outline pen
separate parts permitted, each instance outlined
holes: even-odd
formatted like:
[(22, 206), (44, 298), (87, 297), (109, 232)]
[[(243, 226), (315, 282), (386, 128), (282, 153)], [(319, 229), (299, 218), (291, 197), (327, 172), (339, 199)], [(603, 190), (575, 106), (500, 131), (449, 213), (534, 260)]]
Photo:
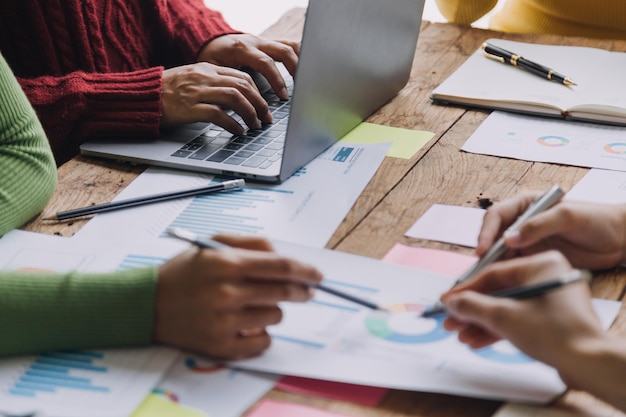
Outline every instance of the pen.
[[(580, 270), (576, 269), (557, 279), (552, 280), (530, 285), (511, 288), (487, 294), (493, 297), (501, 298), (524, 299), (538, 296), (567, 285), (583, 281), (590, 282), (592, 275), (588, 270)], [(444, 305), (440, 301), (433, 306), (427, 309), (422, 313), (421, 317), (426, 318), (432, 318), (447, 315), (447, 311)]]
[(561, 83), (567, 86), (577, 85), (574, 81), (550, 68), (534, 62), (514, 53), (489, 43), (486, 42), (482, 44), (482, 49), (485, 56), (491, 59), (504, 63), (519, 67), (543, 78)]
[[(198, 247), (207, 249), (220, 250), (226, 249), (230, 247), (220, 242), (207, 238), (199, 238), (195, 233), (181, 228), (172, 227), (167, 229), (166, 233), (170, 236), (193, 244)], [(374, 310), (389, 311), (374, 303), (326, 286), (319, 284), (303, 284), (312, 288), (320, 290), (346, 300)]]
[(246, 182), (242, 179), (224, 181), (220, 183), (189, 189), (163, 193), (140, 197), (81, 208), (60, 212), (53, 216), (44, 218), (44, 220), (55, 220), (59, 221), (95, 214), (157, 202), (218, 192), (228, 190), (233, 190), (242, 187)]
[[(516, 230), (531, 217), (548, 209), (558, 202), (563, 197), (564, 191), (558, 185), (554, 185), (552, 188), (545, 192), (532, 202), (526, 210), (507, 230), (507, 232)], [(507, 251), (504, 234), (487, 252), (484, 256), (479, 259), (478, 261), (456, 280), (455, 285), (465, 281), (488, 265), (494, 262), (502, 256)]]

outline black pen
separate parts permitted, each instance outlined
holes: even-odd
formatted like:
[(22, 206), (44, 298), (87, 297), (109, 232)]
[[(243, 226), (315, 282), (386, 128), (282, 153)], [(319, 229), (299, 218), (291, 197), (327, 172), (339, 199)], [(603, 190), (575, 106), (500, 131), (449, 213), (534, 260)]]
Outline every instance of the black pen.
[(566, 76), (550, 68), (534, 62), (514, 53), (489, 43), (486, 42), (482, 44), (482, 49), (485, 56), (500, 62), (509, 64), (523, 69), (548, 80), (558, 82), (567, 86), (577, 85), (576, 83)]
[[(539, 296), (548, 292), (562, 287), (571, 284), (583, 281), (590, 282), (592, 275), (588, 270), (580, 270), (576, 269), (557, 279), (552, 280), (526, 286), (516, 287), (494, 292), (486, 295), (494, 297), (501, 298), (524, 299)], [(432, 318), (447, 315), (447, 311), (444, 305), (440, 301), (433, 306), (428, 308), (422, 313), (421, 317), (426, 318)]]
[(55, 220), (59, 221), (116, 210), (175, 199), (201, 195), (229, 190), (237, 189), (245, 185), (244, 179), (236, 179), (234, 180), (229, 180), (200, 187), (157, 194), (102, 204), (60, 212), (53, 216), (44, 218), (44, 220)]
[[(209, 238), (201, 238), (192, 232), (181, 228), (171, 227), (166, 230), (167, 235), (191, 243), (200, 248), (219, 250), (230, 248), (229, 246), (211, 239)], [(381, 307), (374, 303), (326, 286), (319, 284), (303, 284), (310, 287), (333, 295), (346, 300), (374, 310), (389, 311), (386, 309)]]
[[(532, 202), (526, 210), (507, 230), (507, 232), (516, 230), (530, 218), (537, 214), (547, 210), (554, 205), (563, 197), (565, 193), (558, 185), (554, 185), (552, 188), (545, 192)], [(456, 280), (455, 285), (467, 280), (485, 267), (496, 261), (505, 253), (507, 249), (504, 236), (495, 242), (493, 246), (471, 267)]]

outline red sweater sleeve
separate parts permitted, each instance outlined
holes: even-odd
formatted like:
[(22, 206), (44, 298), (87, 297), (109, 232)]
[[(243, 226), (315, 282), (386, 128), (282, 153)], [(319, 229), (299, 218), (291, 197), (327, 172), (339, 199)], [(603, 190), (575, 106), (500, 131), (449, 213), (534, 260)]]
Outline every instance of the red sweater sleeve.
[(227, 34), (240, 33), (229, 26), (222, 17), (221, 13), (207, 8), (204, 4), (204, 0), (160, 0), (158, 3), (160, 8), (159, 13), (165, 19), (163, 25), (167, 32), (166, 36), (170, 38), (171, 42), (179, 48), (190, 60), (195, 62), (200, 50), (206, 43), (215, 38)]
[(99, 74), (80, 72), (75, 72), (60, 77), (46, 76), (30, 79), (19, 79), (21, 85), (35, 109), (45, 129), (58, 164), (65, 162), (78, 153), (80, 144), (88, 137), (109, 136), (158, 137), (161, 109), (161, 90), (162, 66), (132, 72)]
[[(41, 17), (39, 2), (28, 10), (27, 19), (33, 20), (25, 31), (32, 36), (40, 36), (39, 44), (48, 45), (34, 59), (42, 62), (33, 63), (33, 55), (11, 44), (6, 45), (15, 63), (17, 77), (40, 118), (48, 136), (58, 164), (62, 164), (79, 152), (79, 145), (90, 137), (158, 137), (161, 112), (161, 88), (163, 68), (187, 64), (195, 61), (202, 46), (216, 37), (235, 32), (223, 19), (220, 13), (206, 8), (202, 0), (155, 0), (145, 3), (140, 0), (128, 4), (140, 3), (145, 9), (133, 14), (133, 7), (118, 11), (106, 2), (93, 10), (79, 2), (74, 5), (77, 14), (62, 13), (58, 10), (46, 18)], [(19, 32), (21, 26), (16, 23), (9, 29)]]

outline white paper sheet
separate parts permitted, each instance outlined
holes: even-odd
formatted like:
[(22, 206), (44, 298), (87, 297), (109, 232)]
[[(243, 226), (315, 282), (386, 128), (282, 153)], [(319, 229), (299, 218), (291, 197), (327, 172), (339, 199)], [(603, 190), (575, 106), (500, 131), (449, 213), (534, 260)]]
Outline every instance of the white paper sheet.
[[(164, 347), (150, 347), (139, 349), (114, 349), (47, 353), (0, 360), (0, 412), (19, 415), (35, 411), (49, 417), (128, 417), (159, 380), (178, 355), (176, 350)], [(21, 231), (12, 231), (0, 239), (0, 270), (42, 270), (62, 272), (76, 270), (97, 272), (111, 270), (125, 258), (123, 253), (105, 245), (89, 248), (70, 239)], [(159, 258), (167, 254), (151, 253)]]
[[(326, 277), (325, 283), (390, 308), (398, 312), (392, 315), (367, 310), (318, 291), (313, 302), (305, 304), (283, 304), (284, 319), (282, 323), (269, 329), (274, 339), (271, 347), (260, 357), (233, 363), (233, 367), (366, 385), (421, 391), (446, 393), (483, 398), (532, 402), (547, 402), (566, 388), (554, 370), (522, 354), (506, 341), (479, 351), (474, 351), (459, 343), (454, 335), (443, 330), (441, 323), (442, 319), (423, 319), (415, 317), (419, 311), (436, 300), (439, 294), (451, 286), (453, 279), (340, 252), (277, 244), (279, 252), (310, 262), (320, 268)], [(606, 328), (613, 322), (621, 303), (603, 300), (594, 300), (594, 304)]]
[(456, 244), (468, 247), (476, 247), (479, 233), (481, 228), (485, 211), (484, 209), (468, 207), (434, 204), (413, 224), (405, 234), (405, 236), (420, 239), (432, 240), (442, 242)]
[(461, 149), (468, 152), (532, 161), (564, 164), (568, 165), (626, 171), (626, 128), (594, 124), (581, 123), (497, 112), (493, 112), (478, 128), (465, 143)]
[(181, 353), (179, 359), (170, 369), (158, 385), (158, 390), (162, 390), (175, 397), (180, 404), (207, 412), (208, 416), (231, 417), (239, 417), (260, 398), (273, 388), (280, 376), (250, 372), (226, 368), (210, 360), (191, 354)]
[(565, 199), (609, 204), (621, 204), (626, 203), (626, 173), (621, 171), (615, 171), (596, 169), (592, 169), (566, 194)]
[[(149, 205), (97, 215), (74, 236), (81, 239), (91, 239), (93, 235), (103, 240), (148, 239), (160, 237), (169, 226), (181, 227), (202, 235), (210, 235), (220, 232), (255, 235), (314, 246), (323, 247), (333, 234), (380, 165), (389, 147), (389, 143), (356, 145), (337, 143), (281, 185), (267, 185), (248, 183), (242, 191), (233, 191)], [(150, 168), (129, 185), (115, 200), (195, 187), (209, 182), (212, 177), (200, 174), (154, 168)]]
[[(207, 412), (209, 416), (237, 417), (274, 386), (279, 376), (229, 369), (198, 356), (163, 347), (153, 347), (142, 349), (105, 350), (82, 352), (82, 357), (91, 362), (94, 370), (70, 370), (69, 376), (87, 378), (75, 389), (54, 387), (55, 393), (36, 392), (34, 396), (27, 396), (27, 390), (15, 386), (38, 366), (38, 362), (55, 360), (48, 354), (0, 360), (0, 412), (15, 413), (37, 411), (48, 417), (62, 416), (127, 417), (155, 386), (169, 397), (175, 396), (181, 404)], [(0, 238), (0, 269), (23, 270), (52, 270), (60, 272), (75, 270), (98, 272), (161, 264), (190, 245), (174, 240), (128, 241), (123, 245), (93, 240), (89, 242), (16, 230)]]

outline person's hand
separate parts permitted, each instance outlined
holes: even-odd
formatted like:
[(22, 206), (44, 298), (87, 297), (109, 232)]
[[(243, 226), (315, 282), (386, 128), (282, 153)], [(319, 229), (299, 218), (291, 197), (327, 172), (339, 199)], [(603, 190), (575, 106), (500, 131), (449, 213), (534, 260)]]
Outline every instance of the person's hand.
[(285, 82), (274, 62), (282, 62), (292, 76), (295, 74), (300, 46), (298, 42), (287, 40), (271, 40), (249, 34), (232, 34), (218, 37), (206, 44), (199, 53), (198, 60), (235, 68), (248, 67), (262, 74), (267, 80), (278, 97), (282, 99), (288, 99), (289, 97)]
[[(507, 247), (522, 255), (532, 254), (555, 248), (563, 253), (573, 266), (592, 269), (606, 269), (626, 261), (626, 207), (622, 205), (606, 205), (568, 201), (564, 201), (545, 211), (534, 216), (525, 222), (516, 232), (504, 234)], [(505, 231), (526, 209), (540, 193), (526, 192), (496, 204), (487, 210), (479, 236), (476, 254), (481, 257)]]
[(281, 321), (282, 315), (277, 303), (283, 301), (303, 302), (311, 299), (311, 290), (304, 284), (316, 284), (322, 280), (321, 273), (311, 266), (280, 256), (272, 251), (271, 245), (265, 239), (228, 236), (222, 235), (213, 238), (234, 247), (227, 250), (201, 250), (196, 248), (183, 252), (159, 268), (156, 295), (156, 306), (154, 332), (154, 341), (221, 359), (232, 359), (257, 355), (270, 345), (270, 337), (265, 328)]
[(459, 340), (475, 348), (481, 348), (501, 339), (507, 339), (528, 355), (560, 369), (573, 364), (567, 363), (582, 345), (602, 337), (604, 332), (590, 302), (590, 292), (588, 286), (583, 284), (572, 284), (529, 299), (519, 300), (492, 297), (484, 294), (507, 288), (521, 286), (558, 278), (572, 270), (571, 266), (561, 254), (555, 250), (524, 258), (517, 258), (492, 264), (468, 281), (456, 286), (441, 297), (450, 315), (443, 324), (447, 330), (458, 332)]
[(166, 127), (195, 122), (212, 122), (235, 134), (242, 134), (244, 130), (243, 126), (225, 112), (224, 108), (231, 109), (237, 113), (250, 128), (261, 128), (261, 122), (268, 123), (273, 120), (267, 103), (262, 97), (252, 79), (249, 75), (238, 70), (202, 62), (164, 70), (162, 77), (162, 112), (161, 125)]

